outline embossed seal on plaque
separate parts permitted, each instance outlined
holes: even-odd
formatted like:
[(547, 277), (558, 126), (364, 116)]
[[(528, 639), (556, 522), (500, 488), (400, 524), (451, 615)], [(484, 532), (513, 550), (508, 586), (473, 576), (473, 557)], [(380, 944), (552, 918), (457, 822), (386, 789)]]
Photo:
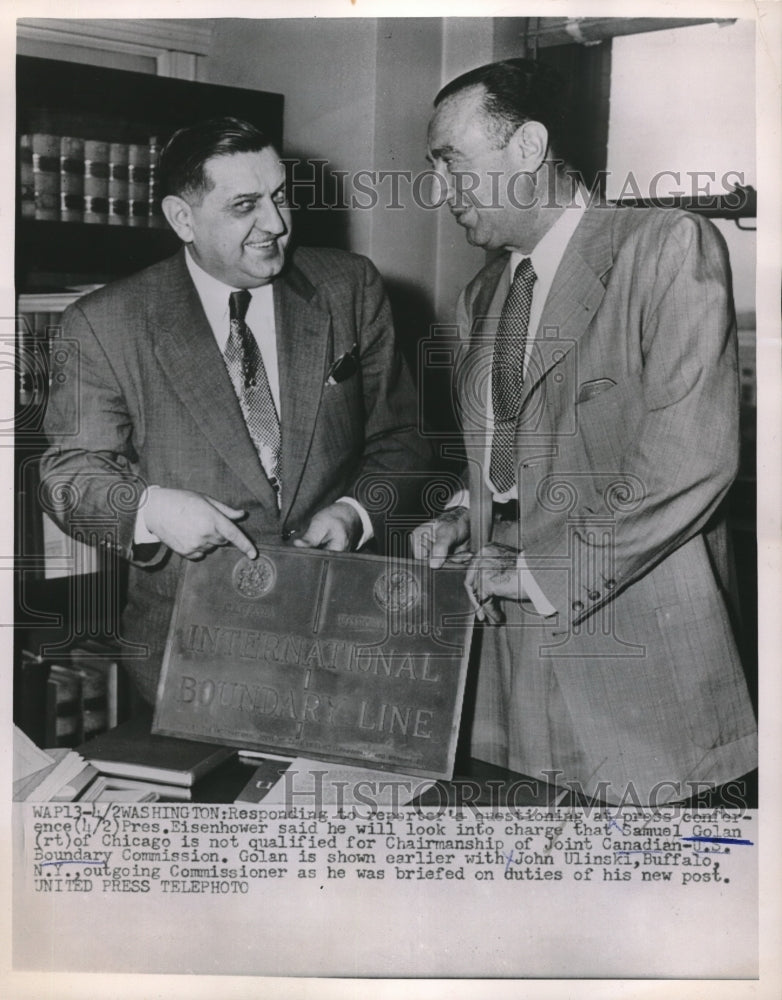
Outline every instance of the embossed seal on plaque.
[(238, 562), (234, 568), (232, 576), (232, 581), (235, 588), (242, 596), (248, 599), (257, 599), (263, 597), (273, 588), (276, 581), (276, 569), (272, 560), (260, 553), (256, 559), (252, 561), (245, 557)]
[(376, 581), (373, 592), (374, 597), (378, 604), (385, 610), (394, 612), (408, 609), (418, 602), (420, 595), (420, 589), (417, 581), (413, 574), (405, 570), (395, 569), (384, 572)]

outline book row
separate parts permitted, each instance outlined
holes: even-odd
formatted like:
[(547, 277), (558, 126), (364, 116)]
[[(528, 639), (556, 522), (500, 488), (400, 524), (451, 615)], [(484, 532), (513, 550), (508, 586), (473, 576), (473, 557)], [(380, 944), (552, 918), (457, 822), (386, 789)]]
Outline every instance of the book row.
[(160, 207), (157, 170), (158, 142), (154, 135), (146, 143), (120, 143), (41, 133), (32, 133), (19, 136), (19, 193), (21, 218), (38, 220), (162, 228), (165, 224)]
[(116, 725), (118, 720), (119, 668), (117, 662), (108, 658), (80, 657), (76, 651), (55, 662), (43, 660), (38, 657), (23, 651), (15, 693), (17, 722), (21, 729), (39, 745), (52, 748), (72, 748)]
[[(40, 440), (47, 400), (52, 382), (64, 380), (69, 367), (73, 367), (73, 344), (63, 339), (62, 315), (65, 308), (78, 298), (84, 288), (77, 291), (19, 296), (19, 308), (16, 318), (16, 363), (15, 367), (17, 444), (24, 449), (25, 440)], [(29, 572), (40, 580), (98, 571), (96, 549), (65, 534), (41, 507), (40, 480), (37, 458), (38, 450), (25, 452), (25, 460), (19, 459), (17, 485), (17, 523), (21, 545), (21, 553), (44, 562)]]
[(17, 394), (17, 405), (21, 407), (42, 406), (46, 399), (52, 378), (51, 354), (52, 350), (52, 340), (62, 335), (62, 312), (36, 311), (17, 315), (16, 332), (17, 354), (16, 376)]

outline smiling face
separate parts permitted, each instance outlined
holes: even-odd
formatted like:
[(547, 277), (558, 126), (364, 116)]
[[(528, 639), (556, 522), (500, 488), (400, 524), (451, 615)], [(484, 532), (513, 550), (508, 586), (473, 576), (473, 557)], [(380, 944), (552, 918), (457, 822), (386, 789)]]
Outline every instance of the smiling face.
[(174, 208), (168, 217), (181, 239), (188, 244), (195, 260), (205, 271), (226, 284), (236, 288), (253, 288), (270, 282), (281, 272), (285, 261), (285, 252), (291, 236), (291, 213), (286, 200), (285, 172), (277, 154), (270, 146), (258, 152), (243, 152), (212, 157), (204, 166), (213, 186), (199, 197), (173, 198)]
[(486, 249), (524, 246), (526, 228), (533, 220), (532, 210), (525, 207), (536, 184), (530, 171), (539, 165), (523, 154), (521, 142), (513, 139), (502, 146), (491, 132), (488, 117), (483, 105), (484, 87), (476, 85), (447, 97), (437, 108), (429, 126), (428, 141), (428, 160), (440, 175), (447, 202), (458, 224), (465, 229), (468, 242)]

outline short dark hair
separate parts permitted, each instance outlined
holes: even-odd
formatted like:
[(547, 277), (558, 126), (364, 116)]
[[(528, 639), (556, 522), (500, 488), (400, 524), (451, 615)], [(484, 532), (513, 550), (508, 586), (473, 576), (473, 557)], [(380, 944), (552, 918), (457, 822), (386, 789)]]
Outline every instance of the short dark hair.
[(176, 131), (168, 141), (161, 153), (159, 162), (160, 196), (173, 195), (199, 197), (214, 185), (205, 168), (206, 162), (214, 157), (246, 152), (258, 152), (273, 145), (271, 141), (263, 132), (248, 122), (230, 116), (202, 121)]
[(506, 145), (518, 127), (527, 121), (536, 120), (545, 126), (549, 134), (550, 148), (559, 154), (563, 153), (565, 127), (567, 116), (567, 86), (565, 80), (551, 67), (532, 59), (514, 58), (481, 66), (457, 77), (440, 90), (433, 103), (437, 108), (445, 99), (472, 86), (484, 86), (483, 106), (488, 118), (489, 133), (500, 149)]

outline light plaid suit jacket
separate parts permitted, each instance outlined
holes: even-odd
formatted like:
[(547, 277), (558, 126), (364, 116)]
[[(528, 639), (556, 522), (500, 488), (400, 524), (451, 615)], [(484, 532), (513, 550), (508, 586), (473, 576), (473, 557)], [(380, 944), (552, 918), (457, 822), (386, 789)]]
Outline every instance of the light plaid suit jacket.
[[(731, 628), (727, 534), (720, 504), (737, 471), (739, 440), (736, 341), (728, 257), (719, 233), (707, 221), (678, 211), (618, 209), (601, 204), (589, 208), (570, 241), (545, 304), (525, 382), (516, 439), (521, 512), (515, 541), (558, 614), (546, 620), (530, 613), (512, 635), (520, 672), (544, 660), (554, 673), (572, 728), (566, 758), (579, 760), (574, 777), (591, 793), (605, 780), (617, 791), (632, 783), (642, 796), (659, 782), (724, 781), (756, 765), (755, 721)], [(508, 287), (506, 254), (486, 265), (460, 299), (460, 327), (467, 340), (455, 375), (468, 457), (473, 549), (491, 536), (491, 499), (483, 478), (486, 435), (485, 404), (496, 325)], [(482, 667), (484, 717), (475, 726), (493, 728), (533, 727), (545, 704), (520, 703), (522, 696), (491, 680), (492, 669)], [(514, 759), (513, 751), (496, 762), (527, 773), (553, 763), (542, 749), (540, 760)], [(661, 791), (659, 801), (678, 796)]]

